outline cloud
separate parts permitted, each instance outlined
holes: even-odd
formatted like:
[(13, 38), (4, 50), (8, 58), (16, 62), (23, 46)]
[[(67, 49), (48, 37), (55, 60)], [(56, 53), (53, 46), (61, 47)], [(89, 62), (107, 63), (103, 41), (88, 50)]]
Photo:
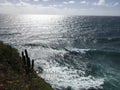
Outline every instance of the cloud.
[(74, 1), (64, 1), (63, 4), (74, 4), (76, 2)]
[(73, 4), (76, 2), (74, 1), (70, 1), (67, 3)]
[(119, 4), (119, 2), (117, 2), (112, 5), (114, 6), (118, 6)]
[(82, 4), (86, 4), (87, 2), (85, 0), (83, 1), (79, 2)]
[(53, 4), (48, 6), (53, 7), (60, 8), (64, 6), (61, 4)]
[[(111, 2), (106, 3), (105, 0), (99, 0), (99, 1), (95, 3), (95, 5), (99, 6), (101, 6), (97, 8), (96, 6), (92, 7), (94, 9), (90, 9), (87, 5), (87, 7), (83, 8), (81, 4), (78, 9), (76, 5), (76, 7), (66, 7), (68, 6), (63, 4), (71, 4), (69, 5), (77, 4), (78, 6), (77, 1), (69, 0), (71, 1), (66, 0), (66, 1), (64, 0), (64, 2), (60, 1), (63, 3), (51, 3), (47, 5), (45, 5), (41, 3), (38, 4), (32, 3), (27, 0), (19, 0), (19, 2), (18, 3), (14, 3), (6, 1), (7, 2), (1, 3), (0, 4), (0, 13), (15, 14), (50, 14), (57, 15), (55, 14), (60, 15), (120, 15), (119, 10), (120, 9), (116, 10), (112, 9), (113, 8), (112, 6), (116, 6), (120, 5), (120, 3), (116, 2), (115, 4), (115, 2), (111, 3)], [(87, 0), (81, 0), (83, 1), (79, 1), (78, 3), (85, 4), (89, 3), (88, 5), (90, 4)], [(111, 7), (109, 8), (103, 8), (105, 7), (100, 8), (102, 6)], [(42, 1), (44, 0), (40, 0), (38, 1)], [(93, 1), (92, 4), (93, 6)], [(45, 0), (47, 1), (49, 0)], [(23, 2), (24, 1), (26, 2)]]
[(64, 1), (63, 4), (68, 4), (68, 2)]
[(96, 3), (97, 2), (93, 3), (93, 5), (100, 6), (104, 6), (110, 8), (116, 7), (116, 6), (120, 5), (119, 2), (114, 2), (116, 3), (110, 2), (106, 3), (106, 1), (104, 0), (100, 0)]
[(95, 5), (99, 5), (100, 6), (105, 5), (105, 0), (100, 0), (96, 3), (93, 4)]
[(59, 8), (48, 6), (50, 7), (38, 6), (40, 7), (36, 6), (38, 7), (32, 7), (34, 6), (30, 7), (32, 6), (26, 7), (16, 7), (12, 6), (8, 8), (9, 7), (6, 7), (0, 8), (0, 11), (5, 14), (41, 14), (56, 15), (73, 15), (78, 14), (78, 10), (74, 9), (66, 8)]
[(41, 0), (45, 2), (50, 1), (48, 0)]
[(13, 4), (9, 2), (4, 2), (6, 3), (0, 3), (0, 6), (9, 6), (13, 5)]
[(59, 4), (60, 5), (56, 4), (51, 5), (47, 6), (45, 6), (38, 4), (40, 5), (29, 4), (31, 3), (26, 3), (22, 1), (20, 1), (20, 3), (15, 4), (8, 2), (4, 3), (0, 3), (0, 10), (1, 12), (0, 13), (9, 14), (52, 14), (57, 15), (55, 14), (65, 15), (69, 15), (70, 13), (70, 15), (74, 14), (78, 14), (78, 10), (77, 9), (67, 8), (64, 7), (62, 8), (59, 8), (63, 6)]
[(29, 5), (31, 4), (27, 3), (21, 1), (20, 3), (14, 4), (12, 5), (15, 6), (25, 6), (23, 7), (31, 6)]
[(40, 0), (34, 0), (32, 1), (38, 2)]
[[(32, 1), (37, 2), (41, 1), (46, 2), (50, 0), (34, 0)], [(31, 0), (26, 0), (29, 1)]]

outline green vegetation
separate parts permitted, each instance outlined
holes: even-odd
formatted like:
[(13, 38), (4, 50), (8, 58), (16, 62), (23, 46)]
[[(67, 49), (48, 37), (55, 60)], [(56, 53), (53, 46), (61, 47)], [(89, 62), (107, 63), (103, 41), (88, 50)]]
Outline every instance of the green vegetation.
[(29, 74), (26, 74), (23, 62), (18, 52), (15, 48), (12, 48), (11, 46), (3, 44), (4, 43), (0, 42), (0, 90), (53, 90), (49, 84), (44, 81), (40, 76), (39, 78), (33, 69)]

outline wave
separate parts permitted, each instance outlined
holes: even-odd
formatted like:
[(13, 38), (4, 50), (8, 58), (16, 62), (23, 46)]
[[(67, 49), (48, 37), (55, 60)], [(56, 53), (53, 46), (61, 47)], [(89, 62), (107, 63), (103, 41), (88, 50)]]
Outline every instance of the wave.
[(0, 34), (0, 36), (4, 36), (11, 35), (16, 35), (21, 33), (3, 33), (5, 34)]
[(24, 46), (37, 47), (42, 46), (40, 47), (49, 48), (49, 46), (45, 44), (39, 43), (27, 43), (22, 46)]
[(0, 30), (9, 30), (14, 28), (8, 27), (0, 27)]
[(79, 53), (84, 54), (89, 51), (95, 51), (97, 49), (84, 49), (74, 48), (68, 47), (70, 48), (64, 48), (65, 50), (71, 53), (76, 54), (81, 54)]
[(98, 41), (96, 42), (103, 43), (108, 43), (115, 42), (119, 42), (120, 41), (120, 37), (115, 37), (111, 38), (113, 37), (110, 37), (106, 38), (99, 38), (95, 39)]
[(86, 49), (72, 48), (65, 48), (65, 50), (72, 54), (80, 54), (93, 55), (105, 55), (109, 56), (107, 55), (112, 56), (119, 56), (120, 58), (120, 52), (118, 51), (105, 50), (91, 49)]
[[(80, 55), (84, 57), (82, 58), (80, 58), (84, 60), (83, 62), (85, 62), (87, 60), (87, 63), (85, 63), (87, 67), (86, 71), (85, 72), (86, 75), (92, 75), (94, 77), (100, 77), (104, 78), (103, 84), (101, 84), (103, 89), (96, 89), (92, 88), (84, 89), (87, 90), (109, 90), (111, 87), (111, 90), (119, 90), (119, 86), (118, 88), (119, 84), (118, 83), (120, 80), (119, 78), (120, 74), (116, 74), (119, 72), (120, 59), (119, 61), (120, 57), (120, 52), (118, 51), (107, 50), (103, 49), (104, 50), (100, 49), (102, 50), (96, 49), (84, 49), (76, 48), (68, 47), (70, 48), (65, 48), (66, 51), (71, 54), (78, 55), (79, 58)], [(78, 57), (77, 60), (77, 61), (80, 60)], [(81, 64), (82, 63), (79, 63), (79, 67)], [(74, 58), (70, 59), (73, 60), (73, 59)], [(71, 62), (74, 63), (74, 61)], [(86, 58), (87, 56), (87, 59)]]

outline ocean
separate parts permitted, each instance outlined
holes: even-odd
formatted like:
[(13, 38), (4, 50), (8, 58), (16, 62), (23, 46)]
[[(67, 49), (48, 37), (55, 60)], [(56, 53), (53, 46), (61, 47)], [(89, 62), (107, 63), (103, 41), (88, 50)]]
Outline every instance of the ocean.
[[(50, 83), (54, 89), (55, 90), (120, 90), (120, 17), (110, 16), (73, 16), (51, 15), (7, 15), (1, 14), (0, 17), (0, 41), (2, 41), (18, 49), (20, 53), (25, 49), (27, 49), (29, 54), (30, 58), (35, 60), (35, 69), (38, 74), (39, 75), (46, 80), (46, 82)], [(40, 67), (43, 69), (43, 72), (41, 73), (38, 72)]]

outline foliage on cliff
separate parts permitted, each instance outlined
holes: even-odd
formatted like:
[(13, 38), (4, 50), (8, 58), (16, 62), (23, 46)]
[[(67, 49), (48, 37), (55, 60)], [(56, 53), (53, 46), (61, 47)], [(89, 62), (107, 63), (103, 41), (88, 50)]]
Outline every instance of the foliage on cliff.
[(11, 46), (4, 44), (2, 43), (4, 42), (0, 42), (0, 90), (53, 90), (49, 84), (44, 81), (41, 77), (38, 77), (34, 70), (30, 72), (27, 76), (26, 74), (23, 63), (19, 54), (17, 50), (17, 49), (11, 47)]

